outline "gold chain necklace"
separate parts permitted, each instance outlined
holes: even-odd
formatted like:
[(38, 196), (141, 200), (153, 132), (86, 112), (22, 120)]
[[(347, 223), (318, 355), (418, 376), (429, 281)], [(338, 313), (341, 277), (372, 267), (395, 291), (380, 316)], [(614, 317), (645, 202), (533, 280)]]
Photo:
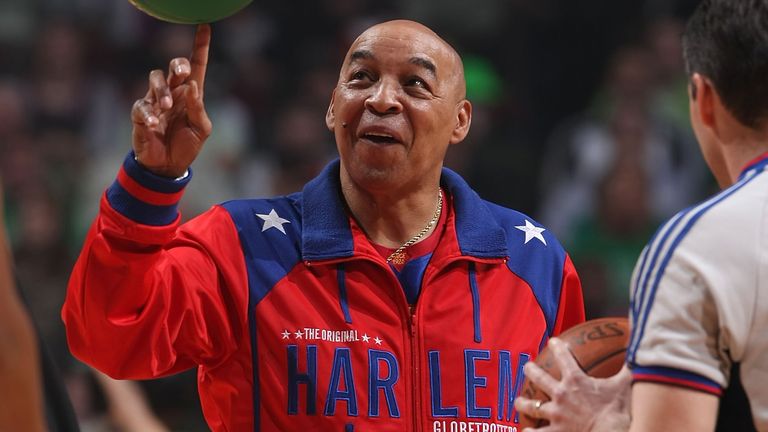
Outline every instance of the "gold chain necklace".
[(433, 228), (440, 218), (442, 210), (443, 196), (440, 187), (438, 190), (438, 198), (437, 207), (432, 218), (426, 226), (417, 234), (402, 245), (389, 256), (386, 261), (390, 264), (390, 262), (396, 265), (401, 265), (405, 263), (406, 259), (406, 255), (403, 251), (423, 238), (429, 230)]

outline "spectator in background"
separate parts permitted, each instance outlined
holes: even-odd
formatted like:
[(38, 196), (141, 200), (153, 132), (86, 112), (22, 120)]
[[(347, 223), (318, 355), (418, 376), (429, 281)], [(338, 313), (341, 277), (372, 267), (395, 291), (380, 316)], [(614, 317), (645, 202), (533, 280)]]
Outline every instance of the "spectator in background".
[(642, 46), (632, 45), (619, 49), (609, 69), (606, 81), (594, 104), (587, 113), (566, 123), (557, 129), (550, 140), (549, 154), (542, 172), (543, 201), (540, 216), (567, 244), (572, 237), (575, 222), (595, 213), (598, 184), (615, 165), (621, 154), (630, 152), (646, 172), (649, 190), (648, 198), (651, 217), (661, 220), (701, 196), (700, 179), (705, 166), (688, 132), (676, 127), (675, 123), (657, 115), (652, 109), (651, 100), (654, 94), (655, 62), (651, 52)]
[(644, 42), (649, 49), (654, 63), (653, 90), (650, 97), (651, 108), (654, 113), (676, 127), (683, 131), (690, 131), (688, 100), (688, 81), (684, 71), (684, 66), (680, 36), (683, 31), (683, 23), (680, 19), (670, 16), (663, 16), (651, 21), (644, 32)]
[(595, 214), (586, 215), (576, 224), (569, 247), (575, 264), (582, 274), (587, 318), (625, 315), (628, 298), (626, 283), (631, 277), (637, 255), (657, 226), (657, 222), (650, 215), (647, 173), (634, 157), (619, 157), (614, 167), (599, 182), (597, 193)]

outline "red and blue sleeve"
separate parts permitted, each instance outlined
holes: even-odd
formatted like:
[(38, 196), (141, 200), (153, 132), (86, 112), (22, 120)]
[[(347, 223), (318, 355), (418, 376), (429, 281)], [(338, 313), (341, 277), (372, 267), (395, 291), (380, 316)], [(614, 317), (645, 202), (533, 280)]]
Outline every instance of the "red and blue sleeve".
[(577, 324), (584, 322), (585, 318), (585, 311), (581, 283), (575, 268), (569, 256), (566, 253), (563, 269), (563, 275), (560, 293), (559, 305), (555, 325), (553, 329), (552, 336), (556, 336)]
[(116, 180), (102, 197), (100, 211), (88, 234), (70, 279), (62, 314), (71, 351), (76, 357), (116, 378), (145, 379), (176, 373), (197, 365), (215, 365), (222, 361), (247, 339), (247, 275), (236, 229), (228, 213), (223, 208), (217, 207), (181, 226), (177, 205), (191, 174), (176, 180), (156, 176), (142, 168), (130, 153), (126, 159)]

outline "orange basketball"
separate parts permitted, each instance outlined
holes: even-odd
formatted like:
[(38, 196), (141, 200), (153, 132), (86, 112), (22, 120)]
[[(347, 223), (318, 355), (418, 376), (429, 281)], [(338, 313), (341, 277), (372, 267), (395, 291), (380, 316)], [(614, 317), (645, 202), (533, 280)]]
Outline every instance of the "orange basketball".
[[(604, 378), (612, 376), (619, 372), (624, 364), (629, 335), (629, 328), (628, 319), (621, 317), (595, 319), (585, 322), (569, 329), (558, 336), (566, 345), (583, 371), (591, 377)], [(560, 372), (550, 351), (545, 347), (534, 362), (545, 370), (556, 379), (560, 379)], [(521, 394), (529, 399), (546, 401), (550, 399), (546, 394), (526, 379)], [(536, 419), (520, 414), (520, 429), (527, 427), (544, 427), (548, 421)]]

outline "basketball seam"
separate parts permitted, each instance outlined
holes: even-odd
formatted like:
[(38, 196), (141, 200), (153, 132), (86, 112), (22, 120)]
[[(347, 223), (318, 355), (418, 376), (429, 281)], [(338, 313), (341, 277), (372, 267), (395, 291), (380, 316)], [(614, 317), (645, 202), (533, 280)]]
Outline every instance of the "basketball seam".
[(592, 362), (588, 367), (584, 367), (580, 365), (583, 371), (588, 374), (592, 369), (609, 359), (619, 354), (626, 352), (626, 347), (619, 350), (614, 351), (599, 358)]

